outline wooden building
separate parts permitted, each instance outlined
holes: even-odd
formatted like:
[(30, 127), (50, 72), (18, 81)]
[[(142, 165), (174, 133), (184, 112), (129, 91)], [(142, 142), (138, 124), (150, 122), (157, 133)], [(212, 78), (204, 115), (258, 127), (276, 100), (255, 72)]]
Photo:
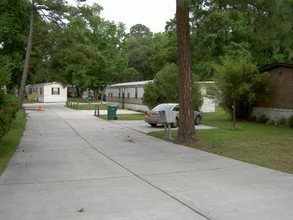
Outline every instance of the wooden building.
[(265, 72), (269, 72), (269, 77), (268, 82), (270, 89), (269, 95), (267, 100), (258, 100), (258, 105), (254, 108), (253, 113), (255, 115), (259, 115), (263, 114), (272, 120), (277, 122), (281, 120), (288, 119), (293, 113), (293, 64), (283, 63), (276, 63), (261, 69), (261, 73)]

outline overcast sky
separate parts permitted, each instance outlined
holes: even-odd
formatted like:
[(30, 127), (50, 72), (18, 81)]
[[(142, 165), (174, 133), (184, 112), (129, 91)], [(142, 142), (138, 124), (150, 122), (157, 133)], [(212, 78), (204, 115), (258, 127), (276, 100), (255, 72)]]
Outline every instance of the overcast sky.
[(100, 15), (107, 20), (113, 21), (116, 23), (121, 22), (125, 24), (128, 32), (131, 26), (138, 24), (142, 24), (148, 27), (153, 32), (163, 32), (167, 21), (173, 18), (175, 14), (176, 8), (176, 0), (87, 0), (86, 3), (90, 5), (94, 3), (97, 3), (103, 7), (104, 9)]

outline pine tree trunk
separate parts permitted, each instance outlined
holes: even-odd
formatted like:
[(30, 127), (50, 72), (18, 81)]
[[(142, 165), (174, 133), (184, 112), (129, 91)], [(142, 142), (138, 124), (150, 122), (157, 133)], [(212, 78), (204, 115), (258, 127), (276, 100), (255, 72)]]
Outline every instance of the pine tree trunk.
[(177, 35), (178, 51), (179, 79), (179, 98), (180, 102), (179, 123), (178, 134), (177, 139), (179, 143), (194, 143), (197, 139), (194, 124), (194, 108), (192, 95), (193, 95), (193, 83), (191, 67), (190, 37), (189, 28), (189, 8), (188, 4), (186, 0), (177, 0), (176, 5)]
[(19, 98), (18, 96), (21, 106), (22, 106), (25, 94), (25, 90), (26, 82), (28, 74), (29, 68), (30, 59), (32, 47), (33, 30), (34, 20), (34, 2), (32, 1), (30, 16), (30, 20), (29, 33), (27, 46), (26, 51), (25, 61), (24, 66), (21, 83), (19, 91)]

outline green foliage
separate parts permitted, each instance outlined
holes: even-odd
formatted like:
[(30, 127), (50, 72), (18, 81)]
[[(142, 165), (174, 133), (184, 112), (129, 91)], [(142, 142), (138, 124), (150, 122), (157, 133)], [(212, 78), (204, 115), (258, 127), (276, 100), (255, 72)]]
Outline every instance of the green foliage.
[(153, 33), (146, 26), (139, 24), (130, 27), (130, 33), (126, 35), (125, 44), (125, 49), (124, 51), (127, 55), (129, 61), (128, 65), (132, 68), (137, 72), (137, 76), (136, 80), (148, 80), (153, 79), (154, 73), (151, 68), (150, 59), (153, 53), (152, 46), (154, 42), (153, 37)]
[(265, 123), (270, 119), (264, 114), (262, 114), (256, 117), (256, 122), (259, 123)]
[(0, 56), (0, 89), (1, 89), (5, 86), (7, 86), (11, 79), (11, 74), (10, 61), (8, 56)]
[(216, 78), (215, 82), (216, 86), (216, 96), (219, 101), (222, 105), (225, 110), (230, 116), (232, 118), (233, 108), (232, 110), (233, 101), (236, 101), (236, 118), (246, 118), (249, 116), (253, 106), (258, 98), (265, 98), (268, 93), (268, 87), (265, 80), (266, 74), (260, 74), (255, 64), (251, 63), (247, 58), (240, 58), (237, 60), (227, 57), (222, 60), (222, 65), (216, 65), (214, 66), (216, 73)]
[(25, 52), (24, 48), (25, 48), (28, 32), (29, 16), (29, 4), (27, 1), (19, 0), (10, 1), (8, 0), (1, 0), (0, 3), (0, 68), (0, 87), (4, 85), (9, 89), (11, 89), (19, 84), (21, 76), (24, 56)]
[[(54, 81), (59, 81), (63, 83), (76, 84), (80, 90), (102, 88), (111, 83), (152, 79), (167, 63), (177, 63), (176, 23), (174, 18), (167, 22), (165, 33), (153, 33), (141, 23), (130, 28), (130, 33), (125, 33), (125, 27), (122, 23), (116, 24), (106, 20), (100, 15), (103, 8), (97, 4), (90, 6), (73, 7), (61, 0), (35, 0), (35, 17), (33, 47), (28, 78), (28, 83)], [(221, 63), (221, 57), (229, 56), (235, 59), (242, 56), (247, 57), (260, 68), (277, 61), (292, 62), (293, 58), (293, 43), (291, 39), (293, 34), (293, 7), (292, 0), (251, 0), (247, 1), (229, 0), (192, 0), (191, 7), (190, 31), (192, 55), (192, 72), (197, 74), (200, 80), (213, 80), (215, 72), (212, 65)], [(10, 89), (17, 86), (21, 80), (21, 76), (27, 41), (31, 1), (17, 0), (12, 1), (2, 0), (0, 4), (0, 83), (6, 85)]]
[(4, 93), (1, 89), (0, 92), (0, 136), (0, 140), (2, 139), (5, 134), (9, 131), (10, 127), (10, 126), (16, 115), (16, 114), (20, 107), (19, 105), (19, 101), (16, 97), (4, 94)]
[(14, 153), (19, 143), (23, 133), (25, 126), (26, 118), (24, 112), (21, 110), (17, 112), (16, 117), (13, 121), (11, 125), (11, 129), (4, 135), (3, 140), (4, 141), (0, 141), (0, 176), (5, 169), (7, 165)]
[(130, 28), (130, 32), (128, 36), (132, 38), (137, 38), (135, 39), (146, 37), (152, 37), (153, 33), (151, 32), (149, 28), (142, 24), (137, 24), (135, 25)]
[[(179, 102), (179, 85), (178, 68), (176, 64), (167, 64), (162, 70), (157, 73), (153, 81), (145, 85), (144, 88), (143, 103), (150, 108), (152, 108), (158, 104), (163, 103), (175, 103)], [(202, 98), (198, 87), (195, 84), (193, 96), (194, 100), (194, 109), (198, 109), (202, 102)]]
[(293, 8), (291, 0), (270, 0), (266, 1), (260, 0), (249, 1), (227, 0), (223, 1), (215, 0), (197, 0), (192, 2), (191, 15), (192, 30), (191, 37), (193, 62), (193, 72), (199, 73), (200, 79), (212, 79), (215, 71), (211, 68), (213, 64), (220, 63), (220, 58), (225, 56), (236, 57), (242, 56), (249, 57), (259, 68), (279, 61), (286, 62), (292, 62), (293, 58), (293, 41), (291, 40), (293, 32)]
[(166, 64), (167, 63), (177, 63), (177, 57), (178, 57), (177, 53), (177, 49), (176, 32), (167, 32), (163, 33), (158, 33), (154, 35), (152, 42), (152, 51), (150, 59), (150, 66), (153, 72), (156, 73), (160, 71)]

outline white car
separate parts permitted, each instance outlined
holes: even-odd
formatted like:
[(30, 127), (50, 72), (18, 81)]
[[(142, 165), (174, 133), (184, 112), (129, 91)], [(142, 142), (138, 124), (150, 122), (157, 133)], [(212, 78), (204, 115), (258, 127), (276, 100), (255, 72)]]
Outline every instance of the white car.
[[(176, 128), (179, 124), (179, 104), (177, 103), (163, 103), (158, 105), (151, 110), (149, 111), (145, 111), (144, 120), (152, 126), (154, 127), (158, 125), (159, 124), (163, 124), (163, 122), (160, 117), (159, 114), (160, 111), (176, 111), (176, 122), (172, 124), (172, 127)], [(201, 123), (201, 116), (200, 112), (196, 111), (194, 111), (194, 124), (197, 125)]]

